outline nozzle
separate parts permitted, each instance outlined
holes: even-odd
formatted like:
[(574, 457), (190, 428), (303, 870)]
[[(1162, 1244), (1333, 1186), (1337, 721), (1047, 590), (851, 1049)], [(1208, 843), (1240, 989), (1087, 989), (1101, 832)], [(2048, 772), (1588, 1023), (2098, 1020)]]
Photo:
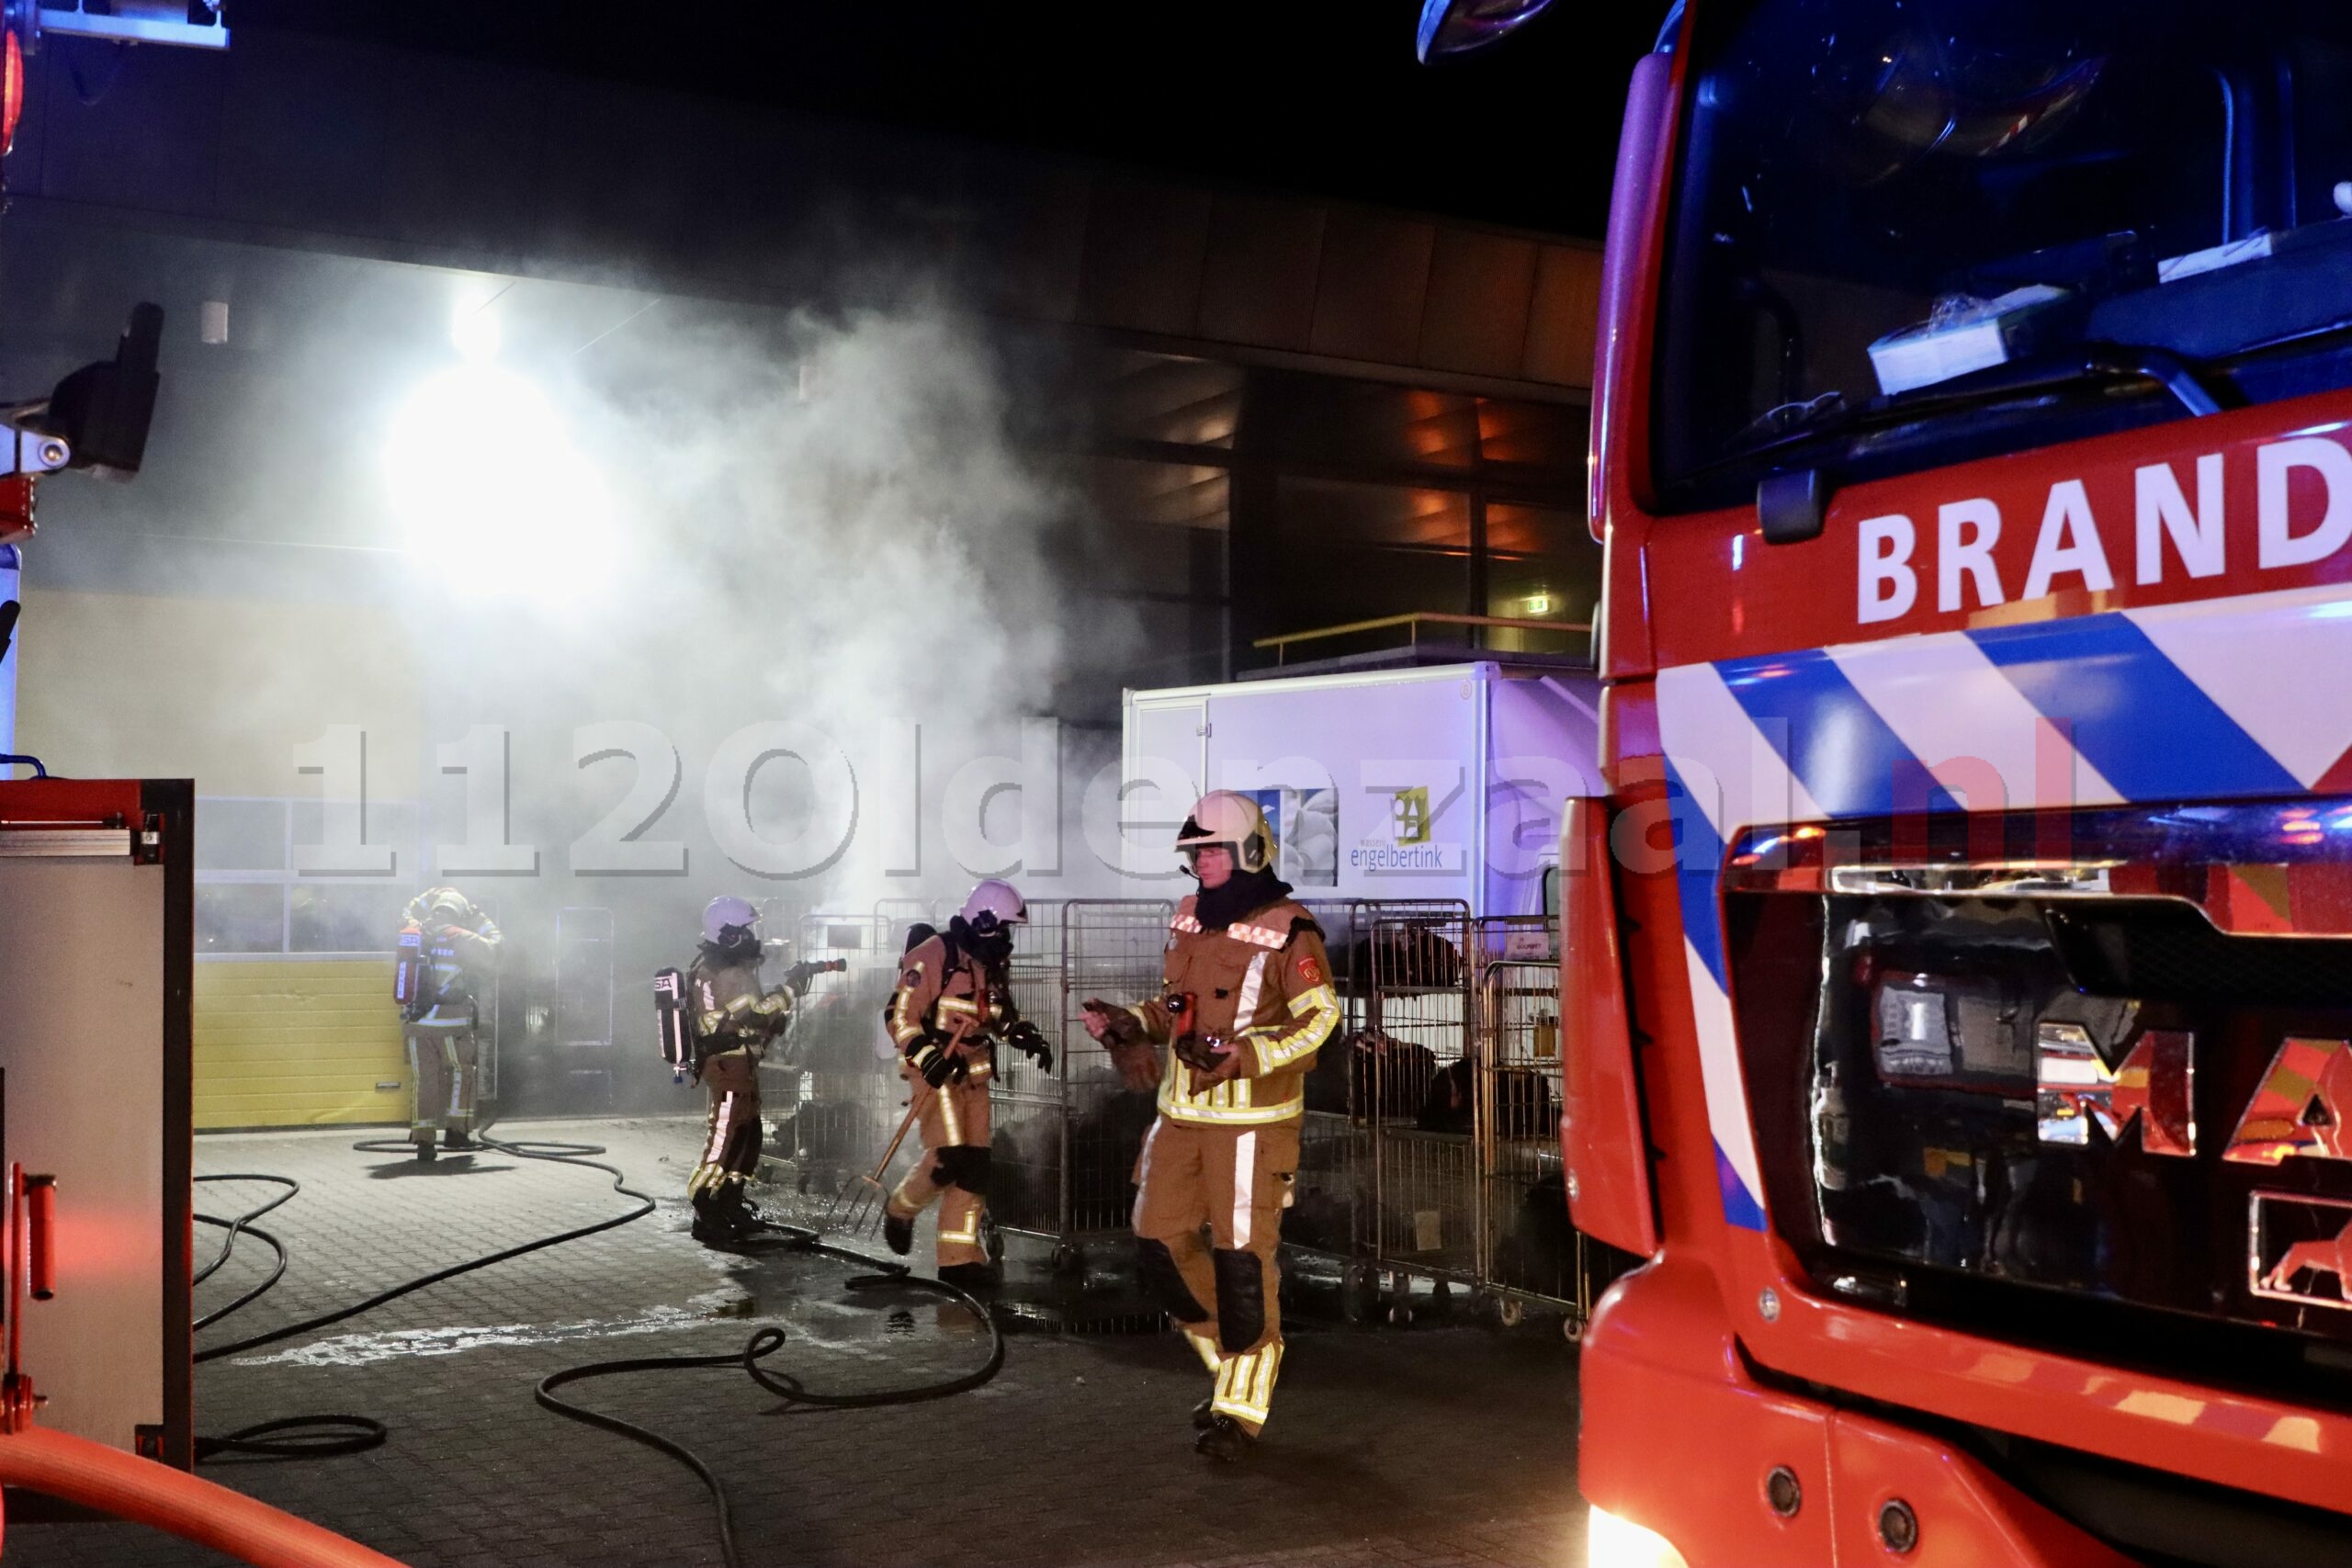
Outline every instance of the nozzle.
[(26, 1178), (26, 1195), (28, 1217), (28, 1283), (29, 1294), (34, 1301), (47, 1302), (54, 1297), (55, 1271), (53, 1238), (55, 1216), (56, 1184), (54, 1176), (38, 1175)]

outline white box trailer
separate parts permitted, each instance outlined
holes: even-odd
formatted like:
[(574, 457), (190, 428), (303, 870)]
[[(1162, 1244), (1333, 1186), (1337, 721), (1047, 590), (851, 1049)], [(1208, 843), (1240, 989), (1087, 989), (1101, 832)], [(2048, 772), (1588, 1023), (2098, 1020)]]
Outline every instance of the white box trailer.
[(1123, 717), (1122, 871), (1172, 896), (1182, 890), (1172, 842), (1189, 803), (1207, 788), (1232, 788), (1256, 797), (1278, 832), (1278, 872), (1306, 898), (1462, 899), (1475, 917), (1548, 913), (1555, 906), (1563, 802), (1604, 794), (1599, 765), (1598, 684), (1589, 674), (1500, 660), (1468, 660), (1459, 663), (1294, 676), (1125, 693)]

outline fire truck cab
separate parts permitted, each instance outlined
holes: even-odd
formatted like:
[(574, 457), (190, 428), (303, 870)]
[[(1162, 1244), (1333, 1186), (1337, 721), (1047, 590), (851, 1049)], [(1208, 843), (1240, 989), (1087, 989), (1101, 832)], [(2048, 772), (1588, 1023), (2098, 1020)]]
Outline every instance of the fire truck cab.
[(2308, 0), (1690, 0), (1632, 80), (1607, 243), (1594, 422), (1592, 518), (1605, 543), (1603, 801), (1576, 803), (1563, 852), (1564, 999), (1572, 1065), (1563, 1137), (1577, 1225), (1650, 1260), (1611, 1289), (1584, 1346), (1580, 1483), (1594, 1510), (1592, 1568), (2352, 1562), (2352, 11)]

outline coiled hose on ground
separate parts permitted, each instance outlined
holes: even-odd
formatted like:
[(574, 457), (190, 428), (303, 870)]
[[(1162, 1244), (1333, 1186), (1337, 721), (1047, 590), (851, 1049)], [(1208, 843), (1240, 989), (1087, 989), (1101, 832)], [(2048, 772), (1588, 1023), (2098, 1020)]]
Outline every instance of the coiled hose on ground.
[[(708, 1465), (689, 1449), (646, 1427), (556, 1397), (553, 1391), (574, 1382), (628, 1373), (740, 1368), (763, 1389), (790, 1402), (820, 1408), (868, 1408), (945, 1398), (979, 1387), (1001, 1371), (1007, 1352), (1003, 1334), (986, 1304), (964, 1290), (824, 1240), (820, 1232), (772, 1223), (765, 1227), (794, 1250), (870, 1266), (876, 1272), (851, 1277), (849, 1290), (912, 1289), (941, 1296), (968, 1310), (989, 1333), (989, 1355), (979, 1368), (946, 1381), (851, 1394), (815, 1392), (762, 1364), (786, 1342), (782, 1328), (762, 1327), (737, 1354), (644, 1358), (595, 1362), (564, 1369), (540, 1381), (534, 1393), (537, 1403), (559, 1415), (615, 1433), (664, 1453), (691, 1469), (711, 1495), (723, 1558), (729, 1568), (740, 1568), (740, 1555), (725, 1486)], [(600, 1145), (477, 1138), (481, 1146), (511, 1157), (574, 1165), (608, 1173), (616, 1191), (637, 1201), (623, 1214), (528, 1241), (419, 1276), (343, 1308), (198, 1352), (198, 1363), (232, 1356), (328, 1327), (449, 1279), (632, 1223), (655, 1211), (653, 1198), (628, 1186), (625, 1172), (593, 1156), (608, 1152)], [(198, 1460), (228, 1455), (269, 1459), (320, 1458), (361, 1451), (385, 1442), (388, 1428), (371, 1418), (346, 1414), (285, 1417), (197, 1440)], [(276, 1255), (269, 1276), (230, 1303), (198, 1319), (197, 1328), (209, 1327), (261, 1298), (285, 1275), (289, 1254), (281, 1240), (253, 1223), (299, 1194), (299, 1181), (271, 1173), (198, 1176), (198, 1181), (264, 1181), (287, 1189), (270, 1201), (231, 1219), (198, 1213), (197, 1221), (226, 1232), (220, 1252), (194, 1276), (197, 1284), (209, 1278), (228, 1260), (240, 1236), (252, 1235)], [(405, 1141), (372, 1140), (353, 1145), (356, 1151), (406, 1153), (413, 1146)]]

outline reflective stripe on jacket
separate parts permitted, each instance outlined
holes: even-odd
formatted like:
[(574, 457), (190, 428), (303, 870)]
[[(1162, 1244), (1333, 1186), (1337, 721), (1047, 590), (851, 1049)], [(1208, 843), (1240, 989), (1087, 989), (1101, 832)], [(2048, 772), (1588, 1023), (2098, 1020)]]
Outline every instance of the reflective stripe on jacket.
[(706, 1056), (744, 1046), (756, 1055), (786, 1026), (793, 1004), (792, 993), (782, 987), (768, 991), (762, 986), (759, 963), (718, 963), (698, 954), (689, 974), (689, 996), (700, 1053)]
[(969, 1081), (985, 1078), (992, 1071), (993, 1053), (988, 1037), (1006, 1021), (1006, 1008), (989, 986), (983, 964), (969, 953), (950, 953), (945, 938), (934, 935), (908, 952), (902, 960), (899, 979), (889, 1004), (887, 1021), (893, 1039), (903, 1053), (927, 1033), (943, 1041), (954, 1036), (959, 1023), (966, 1024)]
[(1188, 1032), (1236, 1043), (1241, 1054), (1238, 1076), (1201, 1091), (1193, 1089), (1190, 1071), (1170, 1052), (1159, 1092), (1159, 1111), (1174, 1122), (1209, 1125), (1259, 1125), (1295, 1119), (1305, 1110), (1305, 1081), (1317, 1052), (1337, 1025), (1340, 1011), (1320, 930), (1305, 908), (1286, 899), (1256, 911), (1219, 931), (1204, 928), (1194, 914), (1195, 899), (1188, 896), (1171, 919), (1164, 963), (1164, 994), (1131, 1009), (1155, 1043), (1171, 1041), (1175, 1026), (1167, 998), (1191, 993), (1195, 1010)]

